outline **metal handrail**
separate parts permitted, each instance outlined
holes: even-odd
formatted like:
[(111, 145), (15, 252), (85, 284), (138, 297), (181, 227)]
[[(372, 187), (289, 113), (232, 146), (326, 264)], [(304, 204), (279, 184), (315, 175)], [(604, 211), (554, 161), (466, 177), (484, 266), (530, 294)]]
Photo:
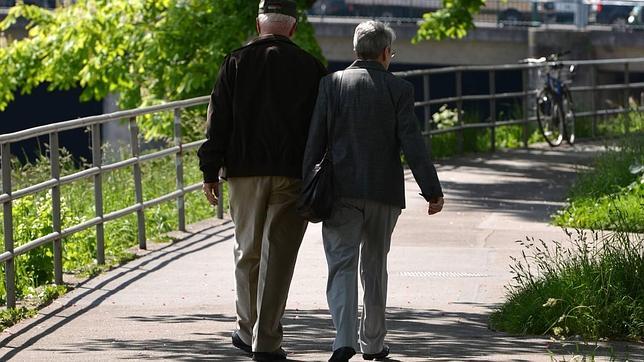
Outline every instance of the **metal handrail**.
[(113, 113), (86, 117), (68, 121), (45, 125), (11, 133), (0, 135), (0, 144), (9, 142), (14, 143), (23, 140), (49, 134), (52, 132), (60, 132), (77, 128), (86, 127), (111, 121), (125, 119), (165, 111), (187, 108), (208, 103), (209, 96), (204, 96), (186, 100), (176, 101), (163, 104), (129, 110), (115, 112)]
[(596, 65), (594, 66), (617, 64), (621, 65), (626, 64), (640, 63), (644, 62), (644, 57), (638, 58), (607, 59), (603, 60), (564, 60), (557, 62), (546, 62), (538, 64), (527, 64), (519, 63), (515, 64), (493, 65), (478, 65), (456, 66), (406, 71), (396, 72), (394, 74), (404, 78), (409, 77), (427, 75), (461, 72), (472, 71), (498, 71), (532, 69), (541, 68), (548, 65), (554, 65), (558, 63), (566, 65)]
[[(463, 131), (467, 129), (488, 129), (492, 130), (491, 141), (491, 150), (496, 148), (494, 133), (497, 127), (511, 125), (523, 125), (523, 143), (527, 148), (528, 138), (528, 125), (537, 121), (536, 116), (528, 117), (530, 99), (536, 95), (540, 89), (529, 89), (528, 84), (529, 72), (557, 64), (583, 66), (589, 66), (592, 72), (591, 77), (591, 86), (579, 85), (568, 87), (572, 93), (592, 92), (592, 110), (588, 111), (576, 110), (576, 116), (581, 117), (593, 116), (592, 135), (596, 135), (598, 117), (626, 113), (630, 111), (627, 98), (627, 91), (635, 89), (644, 89), (644, 82), (630, 82), (630, 65), (635, 64), (644, 64), (644, 58), (627, 58), (623, 59), (588, 60), (574, 61), (546, 62), (535, 64), (515, 64), (472, 66), (458, 66), (397, 72), (393, 73), (399, 77), (408, 78), (421, 77), (423, 85), (423, 100), (414, 102), (415, 107), (423, 108), (425, 129), (422, 134), (427, 138), (428, 147), (431, 145), (431, 136), (439, 134), (456, 132), (458, 136), (457, 145), (462, 152)], [(462, 95), (462, 74), (466, 72), (481, 72), (488, 71), (490, 78), (490, 92), (485, 94)], [(472, 101), (486, 101), (490, 101), (491, 118), (489, 122), (479, 123), (464, 123), (461, 114), (463, 102)], [(431, 129), (432, 122), (430, 106), (442, 104), (453, 104), (457, 110), (458, 125), (452, 127), (439, 129)], [(496, 93), (494, 77), (495, 72), (502, 71), (515, 71), (521, 69), (524, 84), (522, 92), (516, 92)], [(434, 75), (453, 73), (456, 77), (456, 92), (454, 96), (439, 98), (430, 98), (430, 77)], [(496, 103), (497, 99), (522, 98), (523, 108), (523, 119), (519, 120), (515, 119), (500, 121), (496, 121)], [(624, 83), (597, 85), (597, 66), (619, 65), (623, 67), (624, 77)], [(619, 109), (597, 109), (597, 93), (601, 91), (620, 91), (624, 91), (624, 103)], [(643, 104), (635, 110), (640, 111), (644, 110)], [(644, 92), (641, 100), (644, 104)]]
[[(8, 307), (16, 307), (14, 258), (33, 249), (48, 243), (54, 243), (54, 258), (55, 282), (62, 285), (62, 238), (93, 227), (96, 227), (97, 253), (96, 258), (99, 264), (105, 263), (104, 244), (104, 223), (137, 212), (139, 248), (146, 249), (146, 245), (144, 209), (172, 200), (177, 200), (179, 230), (185, 231), (185, 218), (184, 195), (200, 189), (201, 183), (184, 186), (183, 173), (183, 153), (197, 148), (206, 140), (201, 140), (184, 144), (181, 139), (181, 120), (180, 111), (189, 107), (208, 104), (209, 96), (195, 98), (147, 107), (82, 118), (33, 128), (17, 132), (0, 135), (1, 163), (3, 191), (0, 195), (0, 202), (3, 206), (5, 250), (0, 256), (0, 261), (5, 263), (5, 278)], [(52, 174), (50, 179), (18, 190), (12, 190), (11, 181), (11, 161), (10, 145), (16, 142), (49, 134), (50, 144), (50, 162), (52, 166)], [(52, 216), (53, 232), (15, 247), (13, 237), (13, 216), (12, 201), (46, 190), (52, 190)], [(61, 203), (60, 188), (64, 185), (78, 180), (94, 178), (95, 217), (64, 229), (61, 226)], [(91, 127), (92, 143), (92, 167), (64, 176), (60, 176), (60, 168), (58, 134), (63, 131), (87, 127)], [(140, 154), (136, 117), (167, 111), (174, 111), (174, 145), (148, 154)], [(176, 190), (151, 200), (143, 200), (143, 189), (140, 166), (141, 163), (175, 154), (176, 180)], [(135, 204), (106, 214), (103, 209), (102, 176), (106, 172), (133, 166), (133, 175), (135, 182)], [(100, 126), (105, 123), (123, 119), (129, 119), (130, 136), (132, 157), (117, 162), (102, 164)], [(217, 217), (223, 218), (223, 198), (217, 210)]]
[[(15, 307), (15, 257), (47, 243), (54, 243), (54, 272), (56, 284), (62, 284), (62, 238), (90, 228), (96, 227), (97, 261), (100, 265), (105, 262), (103, 224), (133, 213), (137, 213), (139, 247), (145, 249), (146, 245), (144, 209), (172, 200), (177, 200), (179, 230), (185, 230), (185, 218), (184, 195), (199, 190), (201, 183), (184, 186), (183, 171), (183, 152), (199, 147), (205, 140), (201, 140), (183, 144), (181, 138), (181, 110), (190, 107), (207, 104), (209, 96), (195, 98), (147, 107), (82, 118), (33, 128), (17, 132), (0, 135), (0, 153), (3, 191), (0, 195), (3, 212), (5, 252), (0, 253), (0, 263), (5, 263), (6, 298), (8, 307)], [(424, 100), (415, 102), (415, 106), (425, 110), (425, 123), (431, 122), (430, 105), (455, 102), (459, 111), (459, 126), (434, 130), (429, 127), (422, 133), (431, 143), (431, 136), (444, 133), (457, 132), (461, 138), (460, 147), (462, 147), (462, 133), (464, 129), (490, 128), (492, 132), (500, 126), (527, 124), (536, 121), (536, 117), (527, 117), (528, 98), (536, 94), (537, 90), (528, 88), (527, 75), (529, 70), (545, 66), (546, 64), (508, 64), (493, 66), (464, 66), (393, 73), (404, 78), (422, 77)], [(10, 145), (16, 142), (45, 135), (49, 135), (50, 146), (51, 178), (13, 192), (11, 182), (11, 158)], [(12, 201), (45, 190), (52, 190), (52, 218), (53, 232), (15, 248), (13, 237), (13, 218)], [(593, 71), (593, 86), (579, 86), (571, 87), (572, 92), (596, 92), (604, 90), (624, 90), (644, 88), (644, 82), (629, 83), (630, 64), (644, 63), (644, 58), (591, 61), (569, 61), (565, 64), (590, 65)], [(61, 225), (61, 203), (60, 190), (61, 186), (82, 179), (94, 179), (95, 217), (64, 229)], [(60, 176), (58, 134), (64, 130), (91, 127), (92, 151), (92, 166), (86, 169), (69, 175)], [(141, 155), (139, 149), (137, 117), (150, 114), (170, 111), (174, 113), (174, 144), (156, 152)], [(174, 191), (151, 200), (143, 200), (140, 163), (175, 154), (176, 187)], [(135, 203), (125, 208), (104, 214), (102, 190), (102, 176), (105, 172), (132, 166), (135, 186)], [(489, 100), (492, 111), (496, 109), (496, 101), (504, 98), (523, 98), (523, 119), (496, 121), (496, 111), (491, 112), (491, 121), (465, 124), (460, 117), (463, 102)], [(102, 164), (101, 125), (109, 121), (129, 119), (130, 137), (132, 155), (128, 159), (106, 164)], [(490, 75), (490, 94), (462, 95), (462, 73), (470, 71), (488, 71)], [(450, 73), (456, 74), (456, 96), (431, 100), (429, 81), (431, 75)], [(519, 92), (495, 93), (494, 71), (521, 70), (523, 74), (523, 90)], [(596, 85), (596, 66), (612, 64), (624, 65), (625, 79), (623, 84)], [(591, 112), (580, 112), (579, 116), (596, 116), (623, 113), (625, 109), (598, 109), (595, 101)], [(223, 218), (223, 190), (219, 189), (221, 198), (217, 211), (217, 217)], [(527, 133), (524, 129), (524, 144), (527, 144)], [(495, 149), (494, 138), (492, 134), (492, 149)]]

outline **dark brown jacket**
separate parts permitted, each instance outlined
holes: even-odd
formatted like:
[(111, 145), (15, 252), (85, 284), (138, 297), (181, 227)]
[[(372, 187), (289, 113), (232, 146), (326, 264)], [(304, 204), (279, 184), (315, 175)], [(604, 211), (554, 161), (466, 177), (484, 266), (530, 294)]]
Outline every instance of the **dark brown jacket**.
[(303, 155), (311, 117), (317, 94), (319, 81), (327, 72), (321, 63), (286, 37), (273, 35), (266, 35), (258, 38), (227, 56), (222, 65), (210, 101), (207, 119), (207, 140), (198, 151), (200, 166), (206, 182), (216, 181), (220, 168), (225, 167), (226, 177), (253, 176), (282, 176), (300, 178)]

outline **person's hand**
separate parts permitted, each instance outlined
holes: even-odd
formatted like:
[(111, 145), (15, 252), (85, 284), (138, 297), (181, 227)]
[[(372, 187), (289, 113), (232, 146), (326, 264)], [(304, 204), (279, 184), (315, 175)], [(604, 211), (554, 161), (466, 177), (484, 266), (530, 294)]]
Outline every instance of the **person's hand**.
[(432, 215), (438, 213), (442, 210), (444, 204), (444, 200), (443, 197), (435, 197), (430, 199), (428, 209), (428, 215)]
[(208, 201), (212, 206), (217, 206), (218, 204), (219, 192), (219, 183), (217, 182), (208, 183), (204, 182), (202, 186), (202, 189)]

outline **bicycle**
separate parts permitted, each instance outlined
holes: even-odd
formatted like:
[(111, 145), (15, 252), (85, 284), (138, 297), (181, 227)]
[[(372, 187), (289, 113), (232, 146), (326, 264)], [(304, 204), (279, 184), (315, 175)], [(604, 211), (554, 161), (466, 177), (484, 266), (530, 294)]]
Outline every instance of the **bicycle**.
[[(575, 65), (571, 65), (568, 69), (570, 76), (566, 79), (561, 75), (565, 65), (559, 59), (567, 53), (556, 53), (548, 56), (536, 59), (532, 58), (525, 59), (522, 62), (530, 64), (540, 64), (545, 65), (545, 71), (544, 84), (537, 94), (536, 103), (536, 112), (539, 129), (547, 143), (552, 147), (556, 147), (560, 145), (564, 139), (568, 144), (573, 145), (575, 140), (575, 121), (574, 104), (570, 90), (568, 85), (571, 81), (572, 76), (574, 75)], [(541, 77), (542, 68), (539, 68), (539, 76)]]

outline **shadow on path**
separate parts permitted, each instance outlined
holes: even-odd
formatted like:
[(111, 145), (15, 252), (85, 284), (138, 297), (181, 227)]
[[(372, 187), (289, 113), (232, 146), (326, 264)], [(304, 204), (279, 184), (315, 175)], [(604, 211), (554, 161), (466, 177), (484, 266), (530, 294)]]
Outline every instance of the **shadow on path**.
[[(232, 238), (233, 234), (225, 235), (220, 235), (232, 229), (232, 221), (226, 221), (217, 227), (199, 232), (195, 235), (190, 235), (185, 238), (153, 251), (137, 260), (117, 268), (111, 273), (115, 273), (91, 288), (77, 294), (82, 287), (95, 279), (91, 279), (78, 286), (70, 295), (71, 299), (66, 300), (64, 304), (54, 309), (48, 309), (33, 320), (25, 322), (19, 330), (12, 330), (12, 334), (0, 341), (0, 348), (5, 347), (12, 349), (0, 357), (0, 360), (8, 360), (27, 348), (40, 339), (53, 333), (67, 324), (98, 306), (108, 298), (148, 275), (165, 267), (191, 254), (196, 253)], [(11, 341), (35, 328), (54, 317), (56, 317), (68, 307), (82, 300), (92, 300), (89, 304), (70, 315), (63, 318), (48, 328), (41, 331), (19, 346), (13, 348), (8, 345)], [(119, 286), (112, 289), (105, 288), (111, 283), (115, 283)], [(159, 263), (149, 269), (143, 268), (152, 263)], [(211, 242), (203, 243), (203, 242), (212, 238)]]
[[(488, 360), (506, 355), (516, 361), (516, 355), (526, 355), (526, 361), (546, 358), (550, 356), (571, 356), (575, 354), (584, 354), (596, 357), (629, 357), (633, 360), (644, 359), (644, 350), (613, 352), (611, 348), (580, 344), (555, 342), (546, 338), (513, 336), (492, 331), (487, 328), (487, 320), (492, 306), (482, 306), (484, 313), (469, 313), (397, 308), (388, 308), (388, 334), (386, 340), (392, 352), (388, 361), (398, 361), (440, 359), (453, 361), (465, 359)], [(229, 333), (193, 333), (190, 340), (171, 339), (117, 340), (91, 340), (64, 345), (58, 353), (109, 352), (118, 349), (138, 353), (131, 359), (160, 358), (181, 361), (249, 361), (249, 356), (232, 347)], [(312, 310), (288, 310), (283, 321), (285, 333), (284, 344), (289, 353), (289, 361), (314, 360), (322, 361), (329, 358), (334, 334), (332, 323), (326, 310), (316, 309)], [(162, 315), (147, 317), (127, 317), (140, 323), (189, 323), (199, 321), (223, 322), (233, 326), (234, 317), (220, 314), (195, 314), (182, 316)], [(353, 360), (361, 360), (359, 355)]]
[[(447, 198), (464, 211), (488, 211), (492, 209), (529, 221), (547, 222), (550, 215), (562, 206), (568, 189), (573, 182), (580, 167), (587, 167), (600, 148), (593, 146), (582, 149), (552, 150), (534, 149), (516, 150), (481, 156), (456, 158), (437, 163), (439, 175)], [(409, 171), (406, 175), (406, 180), (413, 182), (413, 175)]]

